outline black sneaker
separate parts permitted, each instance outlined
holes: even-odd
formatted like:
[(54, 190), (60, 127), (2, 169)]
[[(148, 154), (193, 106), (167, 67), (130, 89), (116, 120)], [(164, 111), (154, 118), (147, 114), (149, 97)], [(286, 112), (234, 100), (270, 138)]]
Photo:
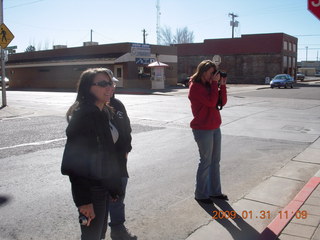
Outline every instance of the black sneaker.
[(131, 234), (127, 228), (123, 226), (119, 226), (121, 227), (112, 227), (111, 230), (110, 236), (112, 240), (137, 240), (137, 236)]
[(215, 196), (210, 196), (210, 198), (223, 200), (228, 201), (229, 200), (227, 195), (223, 194)]
[(213, 201), (209, 198), (205, 199), (201, 199), (195, 198), (196, 201), (206, 204), (213, 204)]

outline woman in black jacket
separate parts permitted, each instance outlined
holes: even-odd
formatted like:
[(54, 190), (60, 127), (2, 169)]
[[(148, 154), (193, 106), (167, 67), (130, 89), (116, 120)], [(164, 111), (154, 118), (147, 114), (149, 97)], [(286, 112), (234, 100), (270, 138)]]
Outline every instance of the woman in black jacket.
[[(104, 222), (107, 217), (106, 214), (108, 206), (106, 204), (110, 197), (114, 200), (122, 196), (120, 171), (118, 167), (116, 143), (120, 134), (115, 127), (110, 128), (108, 124), (109, 120), (109, 116), (104, 110), (106, 102), (109, 102), (113, 92), (112, 72), (108, 69), (104, 68), (95, 68), (84, 71), (80, 78), (76, 103), (71, 107), (67, 113), (67, 117), (72, 116), (66, 131), (67, 137), (67, 141), (64, 153), (64, 158), (72, 158), (76, 160), (80, 163), (82, 159), (86, 160), (88, 159), (92, 160), (98, 156), (102, 158), (101, 177), (90, 175), (91, 172), (79, 165), (79, 169), (72, 171), (66, 171), (62, 166), (62, 173), (69, 175), (71, 183), (73, 200), (78, 208), (79, 213), (87, 218), (87, 223), (81, 226), (81, 240), (100, 240), (103, 233)], [(112, 167), (112, 177), (104, 178)]]

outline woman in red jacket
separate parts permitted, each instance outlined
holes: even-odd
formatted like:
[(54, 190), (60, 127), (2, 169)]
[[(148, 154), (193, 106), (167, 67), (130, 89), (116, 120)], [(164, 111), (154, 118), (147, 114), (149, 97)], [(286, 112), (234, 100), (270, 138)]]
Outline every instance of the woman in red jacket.
[(191, 78), (189, 93), (188, 97), (191, 103), (192, 112), (194, 117), (190, 124), (194, 135), (194, 137), (199, 149), (200, 161), (197, 172), (196, 182), (195, 199), (199, 202), (210, 204), (213, 203), (212, 198), (228, 200), (227, 195), (223, 194), (221, 190), (220, 171), (221, 139), (221, 130), (220, 132), (221, 118), (218, 107), (219, 97), (219, 91), (221, 98), (219, 105), (224, 106), (227, 101), (226, 84), (227, 78), (221, 76), (215, 64), (209, 60), (203, 60), (198, 66), (196, 72)]

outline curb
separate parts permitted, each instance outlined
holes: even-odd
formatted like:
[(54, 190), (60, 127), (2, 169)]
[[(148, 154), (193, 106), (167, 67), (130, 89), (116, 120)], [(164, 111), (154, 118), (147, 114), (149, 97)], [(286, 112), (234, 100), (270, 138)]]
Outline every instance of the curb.
[(281, 210), (282, 213), (287, 213), (285, 218), (282, 217), (282, 215), (278, 214), (275, 218), (265, 229), (261, 234), (259, 240), (276, 240), (281, 233), (284, 229), (289, 223), (301, 207), (320, 183), (320, 171), (318, 171), (318, 173), (308, 181), (308, 182), (302, 189), (295, 197), (286, 207)]

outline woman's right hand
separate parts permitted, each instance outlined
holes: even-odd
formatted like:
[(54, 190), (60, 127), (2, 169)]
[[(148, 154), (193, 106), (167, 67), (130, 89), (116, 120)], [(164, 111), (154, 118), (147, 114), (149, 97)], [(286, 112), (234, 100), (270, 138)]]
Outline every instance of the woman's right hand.
[(83, 205), (78, 208), (80, 213), (81, 213), (87, 217), (88, 218), (88, 222), (87, 222), (86, 226), (89, 226), (91, 221), (95, 218), (94, 207), (93, 209), (93, 204), (86, 204), (88, 205)]
[(216, 71), (216, 73), (212, 74), (210, 79), (209, 82), (211, 85), (213, 82), (217, 82), (218, 83), (221, 77), (220, 78), (220, 74), (219, 71)]

